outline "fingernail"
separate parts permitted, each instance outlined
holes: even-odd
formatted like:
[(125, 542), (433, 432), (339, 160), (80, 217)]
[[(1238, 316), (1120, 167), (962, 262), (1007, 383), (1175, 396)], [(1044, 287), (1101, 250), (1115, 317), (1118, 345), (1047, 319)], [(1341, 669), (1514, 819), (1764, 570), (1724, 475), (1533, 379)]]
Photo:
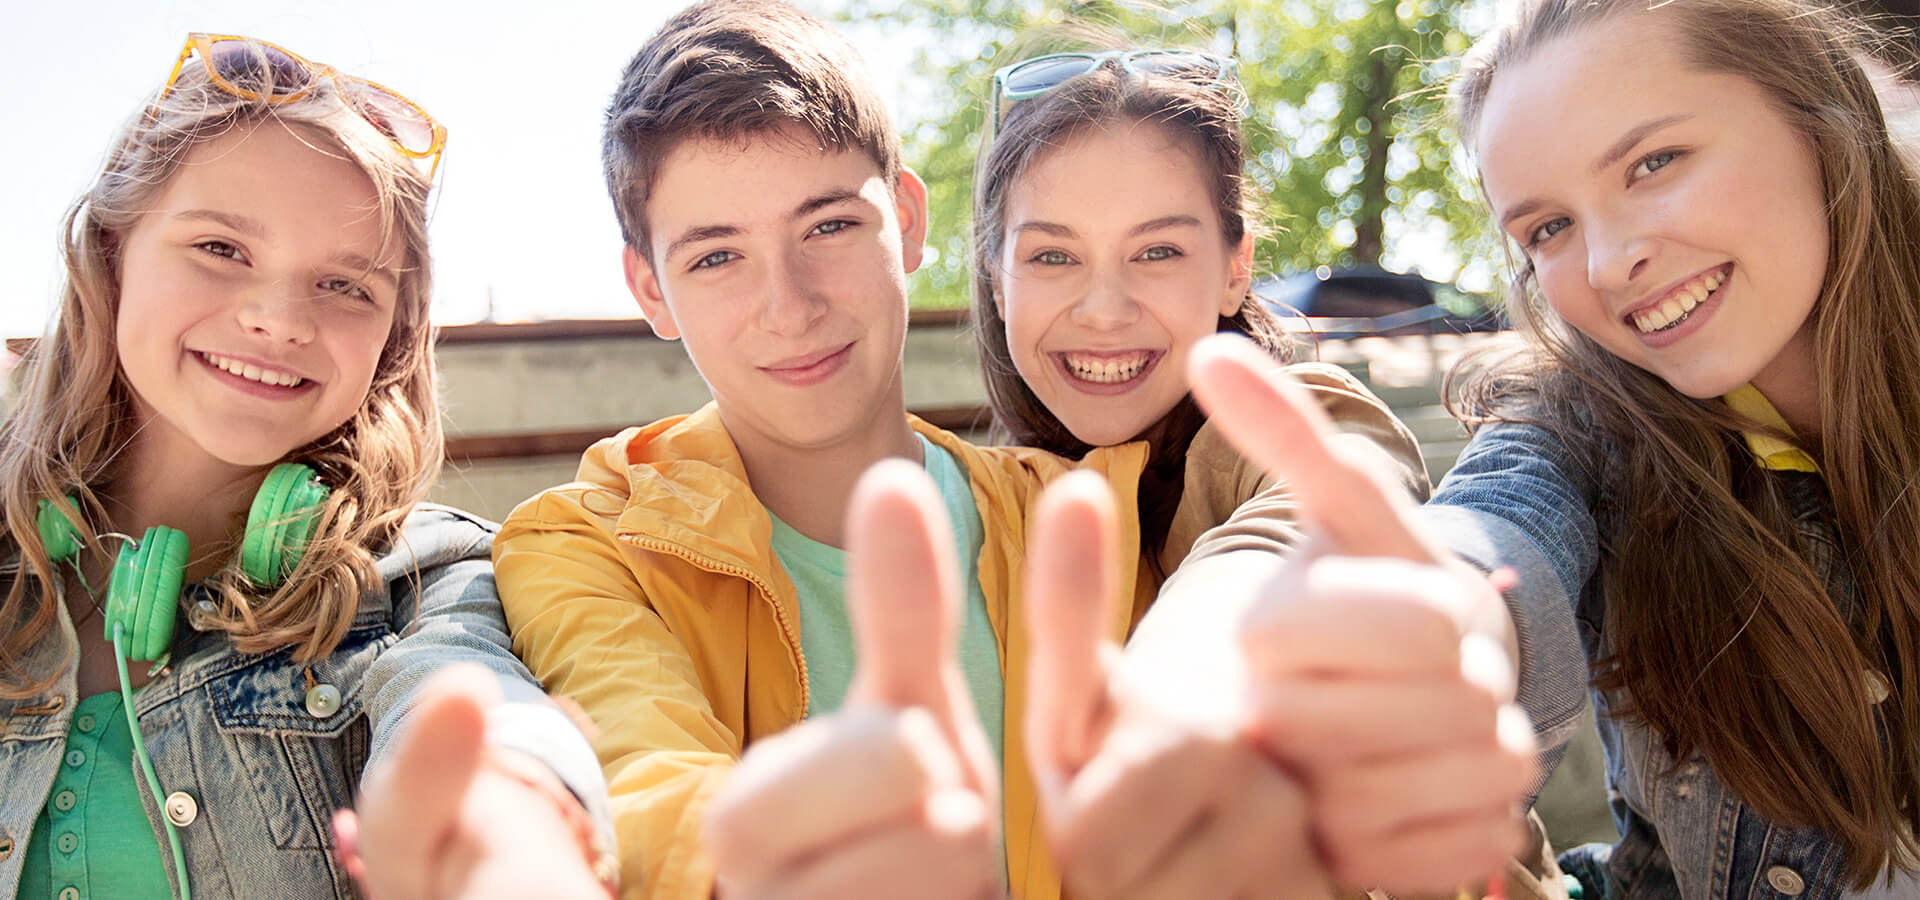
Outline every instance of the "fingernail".
[(1491, 636), (1472, 631), (1461, 638), (1460, 645), (1460, 670), (1464, 680), (1487, 691), (1501, 702), (1513, 701), (1517, 688), (1517, 678), (1514, 667), (1502, 645)]
[(939, 833), (959, 833), (978, 828), (987, 822), (986, 805), (980, 795), (973, 791), (959, 788), (947, 788), (934, 791), (925, 802), (925, 812), (929, 826)]

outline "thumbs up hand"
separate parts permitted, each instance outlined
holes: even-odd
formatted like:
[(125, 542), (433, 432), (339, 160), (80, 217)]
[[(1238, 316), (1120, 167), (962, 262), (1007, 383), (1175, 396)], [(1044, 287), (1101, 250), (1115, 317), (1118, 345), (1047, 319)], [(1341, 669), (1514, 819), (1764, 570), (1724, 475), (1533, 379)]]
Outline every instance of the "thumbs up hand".
[(858, 665), (844, 708), (761, 741), (750, 748), (710, 809), (705, 831), (722, 897), (838, 898), (859, 896), (975, 899), (999, 896), (1001, 861), (996, 857), (997, 775), (954, 654), (961, 595), (946, 515), (931, 480), (914, 464), (892, 459), (873, 466), (858, 483), (849, 507), (847, 599), (854, 627)]
[[(556, 898), (607, 898), (614, 887), (594, 871), (600, 855), (586, 811), (546, 765), (519, 751), (487, 744), (488, 712), (503, 702), (494, 674), (473, 663), (456, 663), (437, 672), (423, 684), (417, 704), (408, 714), (392, 754), (369, 767), (356, 808), (336, 810), (333, 821), (337, 860), (354, 881), (360, 895), (382, 900), (515, 898), (535, 895)], [(511, 830), (498, 827), (503, 820), (515, 823)]]
[(1073, 895), (1110, 900), (1252, 896), (1313, 897), (1327, 893), (1306, 832), (1306, 799), (1295, 783), (1227, 719), (1208, 720), (1165, 708), (1148, 692), (1129, 688), (1127, 663), (1103, 636), (1116, 598), (1115, 515), (1110, 490), (1098, 476), (1081, 471), (1058, 480), (1048, 489), (1031, 520), (1025, 591), (1032, 647), (1026, 720), (1029, 752), (1049, 841)]
[(1249, 727), (1269, 752), (1302, 778), (1310, 796), (1312, 829), (1324, 861), (1339, 883), (1401, 892), (1445, 891), (1498, 870), (1522, 840), (1517, 806), (1535, 780), (1535, 744), (1526, 717), (1516, 704), (1515, 638), (1505, 606), (1486, 576), (1442, 550), (1415, 527), (1410, 498), (1343, 453), (1325, 413), (1262, 352), (1243, 340), (1213, 336), (1196, 347), (1189, 366), (1195, 397), (1244, 456), (1290, 484), (1309, 529), (1308, 544), (1292, 556), (1241, 621), (1241, 640), (1251, 678)]

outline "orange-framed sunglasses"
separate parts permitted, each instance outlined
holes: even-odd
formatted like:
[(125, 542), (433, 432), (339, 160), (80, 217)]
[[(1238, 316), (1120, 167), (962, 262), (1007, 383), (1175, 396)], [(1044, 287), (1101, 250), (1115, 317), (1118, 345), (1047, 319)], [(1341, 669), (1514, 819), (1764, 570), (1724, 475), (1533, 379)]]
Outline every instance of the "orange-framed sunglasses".
[(342, 73), (328, 65), (312, 62), (274, 43), (247, 37), (196, 32), (190, 33), (160, 96), (170, 94), (189, 59), (198, 54), (209, 80), (220, 89), (240, 98), (277, 105), (304, 98), (321, 78), (331, 79), (347, 104), (389, 139), (398, 151), (412, 159), (430, 159), (429, 181), (434, 178), (448, 132), (416, 103), (375, 82)]

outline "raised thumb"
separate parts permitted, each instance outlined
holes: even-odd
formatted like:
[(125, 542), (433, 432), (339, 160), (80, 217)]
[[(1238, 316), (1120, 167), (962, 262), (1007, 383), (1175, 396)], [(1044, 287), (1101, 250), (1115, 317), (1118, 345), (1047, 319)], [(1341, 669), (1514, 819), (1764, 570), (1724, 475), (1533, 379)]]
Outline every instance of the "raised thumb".
[(955, 715), (943, 670), (955, 667), (953, 646), (960, 591), (950, 526), (935, 487), (924, 471), (906, 460), (884, 460), (868, 470), (858, 482), (848, 511), (847, 544), (848, 575), (846, 593), (856, 646), (857, 665), (848, 700), (895, 707), (923, 706), (945, 724)]
[(1411, 525), (1410, 501), (1405, 491), (1387, 482), (1336, 447), (1337, 433), (1322, 408), (1266, 354), (1246, 339), (1230, 335), (1212, 335), (1199, 342), (1191, 353), (1188, 373), (1194, 395), (1211, 420), (1242, 455), (1287, 484), (1303, 516), (1319, 531), (1327, 552), (1346, 555), (1391, 557), (1426, 563), (1439, 562), (1443, 557)]
[(1059, 479), (1045, 491), (1030, 521), (1023, 596), (1031, 645), (1026, 726), (1029, 757), (1042, 772), (1072, 774), (1092, 756), (1111, 717), (1105, 663), (1112, 649), (1104, 635), (1116, 593), (1116, 516), (1110, 488), (1097, 474), (1081, 470)]

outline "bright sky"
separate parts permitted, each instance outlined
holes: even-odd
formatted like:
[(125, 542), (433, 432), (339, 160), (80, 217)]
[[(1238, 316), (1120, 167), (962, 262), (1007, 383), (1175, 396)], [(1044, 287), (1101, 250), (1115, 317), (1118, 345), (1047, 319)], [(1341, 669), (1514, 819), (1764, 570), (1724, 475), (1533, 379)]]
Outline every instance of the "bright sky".
[[(306, 57), (390, 86), (423, 106), (451, 130), (431, 229), (436, 266), (436, 321), (497, 320), (631, 315), (635, 310), (621, 281), (617, 230), (599, 173), (598, 127), (606, 100), (631, 54), (682, 3), (674, 0), (331, 0), (323, 4), (240, 0), (0, 0), (0, 33), (12, 36), (0, 65), (0, 115), (8, 138), (0, 143), (0, 166), (12, 174), (0, 212), (0, 271), (8, 274), (0, 303), (0, 337), (39, 334), (48, 322), (58, 287), (58, 231), (65, 209), (93, 178), (111, 136), (167, 74), (189, 31), (236, 33), (274, 41)], [(907, 65), (900, 42), (856, 32), (854, 38), (876, 72), (903, 71)], [(835, 0), (802, 3), (823, 14)]]

